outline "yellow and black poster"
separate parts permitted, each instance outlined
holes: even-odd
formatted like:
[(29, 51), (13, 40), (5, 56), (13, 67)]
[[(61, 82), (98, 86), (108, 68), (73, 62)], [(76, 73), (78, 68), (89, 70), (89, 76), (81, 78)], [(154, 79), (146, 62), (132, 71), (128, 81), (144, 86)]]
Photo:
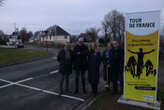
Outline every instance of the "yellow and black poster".
[(147, 102), (155, 103), (157, 98), (157, 92), (158, 72), (158, 63), (159, 43), (159, 33), (160, 15), (160, 11), (152, 11), (148, 12), (126, 13), (126, 29), (125, 50), (125, 61), (124, 82), (124, 97), (130, 99)]

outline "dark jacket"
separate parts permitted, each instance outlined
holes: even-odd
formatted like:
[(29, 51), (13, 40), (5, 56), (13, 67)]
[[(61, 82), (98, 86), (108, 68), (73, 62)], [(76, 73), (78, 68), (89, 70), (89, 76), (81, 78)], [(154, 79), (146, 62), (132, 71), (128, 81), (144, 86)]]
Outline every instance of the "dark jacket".
[(87, 70), (88, 60), (88, 47), (83, 45), (84, 46), (76, 45), (73, 51), (73, 56), (74, 60), (73, 61), (74, 69), (77, 70), (81, 70), (86, 71)]
[(122, 49), (120, 48), (117, 49), (113, 48), (112, 50), (111, 48), (110, 55), (110, 62), (109, 60), (110, 68), (110, 76), (111, 80), (120, 80), (120, 78), (123, 78), (123, 74), (124, 60), (124, 54)]
[(72, 66), (73, 54), (72, 50), (69, 50), (70, 54), (70, 60), (67, 60), (65, 56), (65, 51), (63, 48), (58, 54), (57, 59), (59, 63), (59, 72), (62, 74), (71, 74), (72, 72)]
[(88, 61), (88, 79), (90, 84), (98, 84), (99, 82), (99, 69), (101, 61), (101, 57), (100, 52), (96, 52), (92, 50), (89, 52)]

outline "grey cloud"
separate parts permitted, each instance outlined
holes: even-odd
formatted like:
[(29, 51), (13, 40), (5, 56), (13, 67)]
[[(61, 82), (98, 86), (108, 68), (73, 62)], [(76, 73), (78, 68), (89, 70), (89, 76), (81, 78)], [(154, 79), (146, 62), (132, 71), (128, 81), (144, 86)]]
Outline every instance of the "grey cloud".
[(15, 22), (17, 23), (19, 27), (26, 27), (30, 30), (34, 31), (47, 28), (49, 26), (56, 24), (60, 25), (71, 33), (76, 34), (77, 34), (86, 30), (87, 28), (95, 26), (97, 27), (101, 27), (101, 21), (103, 18), (105, 14), (106, 14), (113, 9), (116, 9), (124, 13), (129, 12), (144, 11), (161, 9), (162, 11), (162, 21), (164, 18), (164, 6), (163, 8), (164, 1), (162, 0), (109, 0), (6, 0), (4, 6), (0, 8), (0, 29), (3, 29), (4, 31), (9, 33), (13, 31), (13, 23)]

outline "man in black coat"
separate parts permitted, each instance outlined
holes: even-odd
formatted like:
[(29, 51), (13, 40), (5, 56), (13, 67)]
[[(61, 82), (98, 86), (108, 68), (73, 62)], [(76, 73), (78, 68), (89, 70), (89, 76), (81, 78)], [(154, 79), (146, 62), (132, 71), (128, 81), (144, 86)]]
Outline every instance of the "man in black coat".
[(83, 88), (83, 92), (86, 93), (85, 80), (85, 73), (87, 69), (88, 63), (88, 47), (84, 45), (84, 43), (83, 38), (80, 38), (77, 45), (75, 47), (73, 51), (74, 56), (74, 60), (73, 63), (76, 74), (75, 85), (75, 94), (79, 92), (79, 78), (81, 75), (82, 86)]
[(70, 43), (66, 43), (64, 49), (61, 50), (58, 54), (57, 59), (59, 63), (59, 71), (61, 74), (60, 89), (60, 94), (64, 93), (63, 92), (63, 88), (64, 78), (65, 80), (65, 85), (66, 85), (65, 89), (68, 93), (69, 87), (69, 76), (72, 72), (72, 64), (73, 54), (71, 48)]
[(118, 86), (117, 81), (120, 81), (121, 91), (122, 93), (123, 89), (123, 69), (124, 55), (123, 51), (120, 46), (118, 42), (119, 41), (113, 41), (113, 47), (110, 52), (110, 59), (109, 63), (110, 67), (110, 78), (113, 84), (114, 94), (117, 94), (118, 90)]

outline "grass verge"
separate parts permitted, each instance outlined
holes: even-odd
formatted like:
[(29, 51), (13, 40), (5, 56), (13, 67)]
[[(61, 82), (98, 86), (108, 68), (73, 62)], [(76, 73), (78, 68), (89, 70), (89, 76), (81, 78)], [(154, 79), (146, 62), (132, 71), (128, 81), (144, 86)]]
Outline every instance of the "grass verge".
[[(117, 103), (117, 101), (120, 96), (121, 95), (112, 95), (111, 91), (106, 90), (102, 92), (101, 95), (97, 96), (96, 99), (86, 110), (151, 110), (149, 109), (148, 109), (140, 107), (132, 106), (130, 105)], [(158, 95), (159, 99), (157, 99), (163, 102), (164, 100), (164, 91), (158, 91)], [(161, 106), (161, 110), (162, 110), (163, 107), (164, 109), (164, 105), (162, 102)]]
[(50, 52), (37, 50), (33, 50), (17, 49), (12, 49), (0, 48), (0, 64), (7, 64), (15, 62), (23, 61), (32, 59), (43, 56), (46, 56), (50, 54)]

